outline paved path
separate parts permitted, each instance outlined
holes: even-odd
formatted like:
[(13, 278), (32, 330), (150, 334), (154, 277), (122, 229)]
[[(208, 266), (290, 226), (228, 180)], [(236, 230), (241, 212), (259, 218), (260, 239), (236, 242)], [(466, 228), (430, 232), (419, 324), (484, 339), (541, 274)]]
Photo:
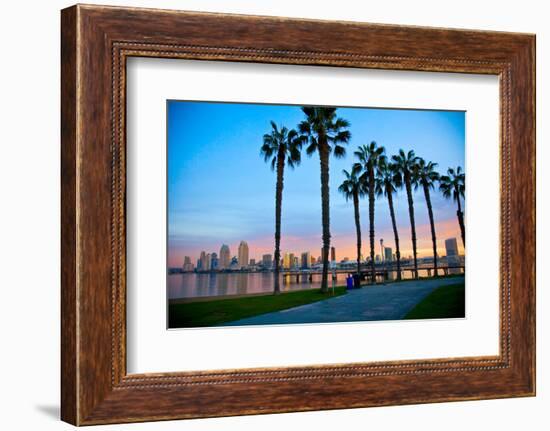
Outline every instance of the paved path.
[(345, 295), (301, 306), (226, 323), (225, 326), (306, 323), (350, 322), (356, 321), (391, 320), (401, 320), (412, 308), (436, 288), (441, 286), (463, 282), (464, 276), (446, 279), (410, 281), (373, 286), (350, 291)]

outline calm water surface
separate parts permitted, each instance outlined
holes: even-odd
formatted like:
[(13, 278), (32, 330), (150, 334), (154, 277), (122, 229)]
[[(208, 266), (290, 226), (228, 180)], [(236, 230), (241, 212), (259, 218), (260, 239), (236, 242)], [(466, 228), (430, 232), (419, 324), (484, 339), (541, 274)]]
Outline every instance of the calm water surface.
[[(208, 273), (200, 274), (194, 273), (174, 274), (168, 275), (168, 299), (251, 294), (258, 293), (270, 293), (273, 289), (273, 273)], [(313, 282), (308, 280), (308, 274), (301, 274), (297, 279), (296, 275), (281, 275), (281, 291), (287, 291), (320, 288), (321, 274), (313, 274)], [(338, 273), (334, 285), (341, 286), (346, 284), (347, 273)], [(409, 279), (413, 274), (409, 271), (403, 271), (402, 278)], [(419, 268), (419, 276), (427, 276), (427, 271)], [(329, 272), (329, 287), (333, 286), (332, 274)], [(390, 279), (395, 279), (395, 273), (390, 273)]]

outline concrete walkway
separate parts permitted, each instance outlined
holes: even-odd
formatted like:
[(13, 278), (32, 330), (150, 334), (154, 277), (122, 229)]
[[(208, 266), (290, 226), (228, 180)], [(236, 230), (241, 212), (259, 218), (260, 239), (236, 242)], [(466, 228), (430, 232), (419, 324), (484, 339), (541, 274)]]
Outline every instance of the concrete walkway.
[(418, 303), (437, 287), (464, 282), (464, 276), (445, 279), (409, 281), (373, 286), (366, 286), (360, 289), (352, 290), (345, 295), (301, 306), (226, 323), (224, 326), (311, 323), (325, 323), (382, 320), (400, 320)]

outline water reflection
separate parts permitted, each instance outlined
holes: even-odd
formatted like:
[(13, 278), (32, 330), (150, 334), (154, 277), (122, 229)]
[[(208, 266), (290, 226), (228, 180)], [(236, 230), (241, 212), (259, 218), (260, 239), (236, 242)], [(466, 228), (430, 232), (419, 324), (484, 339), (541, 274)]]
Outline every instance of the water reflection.
[[(191, 273), (173, 274), (168, 276), (168, 299), (216, 296), (241, 295), (260, 293), (270, 293), (273, 289), (273, 273), (207, 273), (201, 274)], [(321, 275), (317, 273), (313, 274), (301, 273), (303, 274), (281, 274), (280, 286), (282, 291), (286, 291), (316, 288), (320, 288)], [(349, 273), (329, 273), (329, 287), (346, 285), (346, 278)], [(388, 281), (395, 281), (397, 277), (397, 271), (388, 271), (385, 279), (381, 274), (377, 278), (377, 282)], [(430, 277), (434, 273), (428, 268), (418, 268), (419, 277)], [(410, 269), (403, 269), (401, 279), (411, 279), (415, 276)], [(439, 275), (444, 275), (443, 270), (439, 269)]]

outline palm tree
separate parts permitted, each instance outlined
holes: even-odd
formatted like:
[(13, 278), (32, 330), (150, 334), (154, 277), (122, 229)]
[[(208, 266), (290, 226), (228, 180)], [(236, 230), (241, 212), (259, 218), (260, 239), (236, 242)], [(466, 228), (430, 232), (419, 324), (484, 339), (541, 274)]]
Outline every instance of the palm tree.
[(434, 220), (430, 194), (430, 189), (434, 188), (435, 183), (439, 181), (440, 175), (435, 169), (438, 163), (428, 162), (419, 157), (414, 173), (415, 181), (415, 189), (421, 186), (423, 190), (428, 211), (431, 231), (433, 253), (434, 265), (434, 275), (438, 277), (437, 259), (436, 236)]
[(465, 174), (460, 166), (458, 166), (455, 171), (452, 167), (447, 170), (448, 175), (441, 176), (440, 181), (440, 190), (446, 198), (451, 198), (456, 201), (458, 206), (457, 213), (463, 244), (465, 247), (465, 240), (464, 217), (461, 205), (460, 199), (465, 197)]
[(396, 169), (394, 165), (390, 163), (388, 163), (386, 158), (383, 163), (381, 163), (377, 173), (376, 194), (379, 196), (383, 194), (387, 197), (392, 224), (396, 250), (397, 272), (397, 279), (401, 280), (400, 248), (399, 243), (399, 236), (396, 221), (393, 200), (393, 195), (397, 192), (397, 188), (402, 186), (400, 175), (396, 173)]
[(343, 194), (347, 201), (353, 199), (357, 242), (357, 274), (360, 278), (361, 242), (361, 232), (360, 221), (359, 202), (359, 198), (364, 195), (364, 188), (363, 183), (359, 177), (360, 170), (356, 164), (352, 168), (351, 172), (344, 170), (342, 171), (345, 177), (345, 179), (339, 187), (338, 190)]
[(376, 142), (372, 141), (369, 145), (360, 146), (354, 154), (359, 159), (358, 167), (363, 170), (362, 179), (369, 197), (369, 226), (370, 248), (370, 259), (372, 282), (376, 283), (375, 260), (375, 231), (374, 222), (376, 186), (376, 178), (377, 172), (381, 164), (385, 163), (385, 147), (378, 147)]
[(299, 125), (299, 130), (303, 137), (309, 144), (305, 151), (310, 156), (317, 151), (319, 155), (320, 165), (322, 212), (323, 267), (322, 272), (321, 292), (326, 293), (328, 289), (328, 262), (330, 242), (329, 169), (329, 158), (331, 151), (336, 158), (345, 156), (345, 147), (341, 144), (347, 144), (351, 138), (351, 134), (348, 128), (351, 124), (346, 120), (336, 116), (336, 107), (301, 107), (306, 117)]
[(266, 162), (270, 161), (271, 169), (277, 171), (275, 201), (275, 232), (274, 271), (274, 294), (280, 294), (280, 288), (279, 276), (280, 268), (280, 251), (282, 196), (284, 181), (284, 173), (285, 163), (292, 169), (301, 162), (301, 151), (302, 140), (299, 134), (293, 129), (288, 130), (285, 126), (279, 128), (272, 120), (271, 122), (271, 132), (263, 135), (263, 143), (260, 152)]
[(400, 148), (398, 155), (393, 155), (392, 158), (396, 171), (400, 178), (400, 183), (405, 186), (408, 202), (410, 224), (411, 226), (411, 237), (413, 249), (414, 268), (415, 278), (418, 278), (417, 249), (417, 244), (414, 213), (414, 204), (412, 194), (412, 187), (414, 184), (414, 180), (413, 173), (418, 160), (413, 150), (410, 150), (407, 154)]

